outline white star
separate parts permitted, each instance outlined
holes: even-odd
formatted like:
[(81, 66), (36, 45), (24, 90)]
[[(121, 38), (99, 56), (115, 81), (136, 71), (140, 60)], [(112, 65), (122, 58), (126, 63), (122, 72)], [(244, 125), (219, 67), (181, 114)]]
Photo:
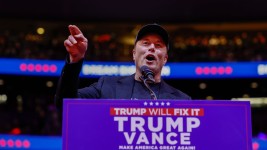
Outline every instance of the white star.
[(150, 105), (153, 106), (153, 102), (150, 102)]
[(160, 104), (163, 106), (166, 104), (163, 102)]
[(144, 104), (146, 107), (148, 103), (146, 102), (144, 102)]
[(160, 104), (157, 102), (154, 104), (157, 106)]
[(170, 106), (170, 102), (165, 103), (168, 105), (166, 106)]

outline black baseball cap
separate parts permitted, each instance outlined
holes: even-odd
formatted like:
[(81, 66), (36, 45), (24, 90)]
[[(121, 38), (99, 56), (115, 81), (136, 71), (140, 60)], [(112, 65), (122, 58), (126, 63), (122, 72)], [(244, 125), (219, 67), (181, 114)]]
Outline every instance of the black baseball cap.
[(165, 44), (168, 50), (169, 48), (169, 36), (167, 31), (162, 27), (158, 24), (154, 23), (155, 24), (149, 24), (145, 25), (139, 30), (135, 40), (135, 44), (144, 36), (150, 33), (154, 33), (160, 35), (163, 40), (163, 41)]

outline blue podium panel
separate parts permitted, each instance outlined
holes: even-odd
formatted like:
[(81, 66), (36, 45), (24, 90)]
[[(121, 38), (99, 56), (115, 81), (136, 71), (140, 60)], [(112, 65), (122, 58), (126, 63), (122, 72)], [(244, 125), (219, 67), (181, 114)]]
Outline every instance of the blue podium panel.
[(243, 101), (227, 101), (220, 100), (214, 101), (194, 100), (190, 101), (186, 100), (121, 100), (70, 99), (65, 99), (63, 109), (63, 150), (86, 150), (90, 149), (99, 150), (151, 150), (155, 149), (160, 150), (252, 150), (251, 112), (250, 103)]

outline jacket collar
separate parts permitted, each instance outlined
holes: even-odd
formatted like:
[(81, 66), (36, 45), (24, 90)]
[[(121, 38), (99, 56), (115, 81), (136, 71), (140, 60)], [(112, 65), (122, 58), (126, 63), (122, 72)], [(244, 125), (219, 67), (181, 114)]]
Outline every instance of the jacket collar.
[(160, 94), (159, 95), (158, 99), (176, 99), (176, 96), (173, 94), (177, 92), (169, 85), (163, 80), (161, 80)]
[[(116, 87), (116, 98), (119, 99), (131, 99), (132, 94), (134, 86), (134, 81), (135, 83), (134, 75), (136, 74), (132, 74), (132, 75), (120, 78), (117, 82)], [(158, 99), (174, 99), (176, 98), (174, 94), (173, 93), (177, 92), (165, 82), (166, 81), (161, 80), (160, 94), (159, 95)]]
[(132, 94), (133, 90), (134, 82), (134, 76), (135, 74), (132, 75), (123, 77), (118, 80), (116, 86), (116, 99), (131, 99)]

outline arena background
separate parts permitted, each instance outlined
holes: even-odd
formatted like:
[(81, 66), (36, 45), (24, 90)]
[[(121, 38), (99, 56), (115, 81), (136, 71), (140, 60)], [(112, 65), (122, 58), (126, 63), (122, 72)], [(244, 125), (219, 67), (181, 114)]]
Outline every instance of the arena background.
[[(204, 77), (181, 77), (165, 78), (168, 83), (191, 95), (193, 99), (217, 100), (246, 99), (251, 101), (252, 110), (253, 149), (266, 149), (267, 119), (267, 98), (267, 80), (266, 75), (267, 47), (266, 43), (267, 33), (267, 2), (261, 0), (247, 1), (235, 0), (213, 1), (209, 0), (203, 1), (196, 1), (160, 0), (156, 1), (148, 0), (124, 1), (120, 0), (112, 1), (88, 1), (78, 0), (74, 1), (66, 0), (51, 1), (53, 0), (39, 1), (28, 0), (24, 1), (9, 0), (0, 2), (0, 60), (8, 60), (13, 63), (16, 59), (23, 64), (29, 60), (64, 61), (66, 54), (63, 44), (64, 39), (68, 36), (68, 24), (75, 24), (79, 26), (89, 40), (89, 46), (86, 60), (93, 62), (100, 62), (104, 64), (110, 62), (122, 63), (132, 61), (131, 52), (135, 35), (141, 25), (148, 23), (158, 23), (164, 26), (170, 32), (171, 40), (171, 48), (169, 62), (178, 64), (189, 63), (241, 63), (246, 62), (263, 64), (263, 76), (248, 76), (244, 75), (227, 77), (219, 75)], [(0, 149), (14, 149), (18, 148), (33, 149), (61, 149), (61, 121), (55, 108), (53, 99), (58, 79), (58, 75), (42, 74), (33, 74), (39, 70), (34, 70), (25, 75), (21, 69), (13, 73), (6, 71), (12, 66), (7, 63), (0, 63)], [(98, 80), (95, 77), (83, 77), (80, 83), (81, 88)], [(43, 141), (51, 142), (50, 147), (45, 148)], [(35, 147), (36, 140), (39, 146)]]

